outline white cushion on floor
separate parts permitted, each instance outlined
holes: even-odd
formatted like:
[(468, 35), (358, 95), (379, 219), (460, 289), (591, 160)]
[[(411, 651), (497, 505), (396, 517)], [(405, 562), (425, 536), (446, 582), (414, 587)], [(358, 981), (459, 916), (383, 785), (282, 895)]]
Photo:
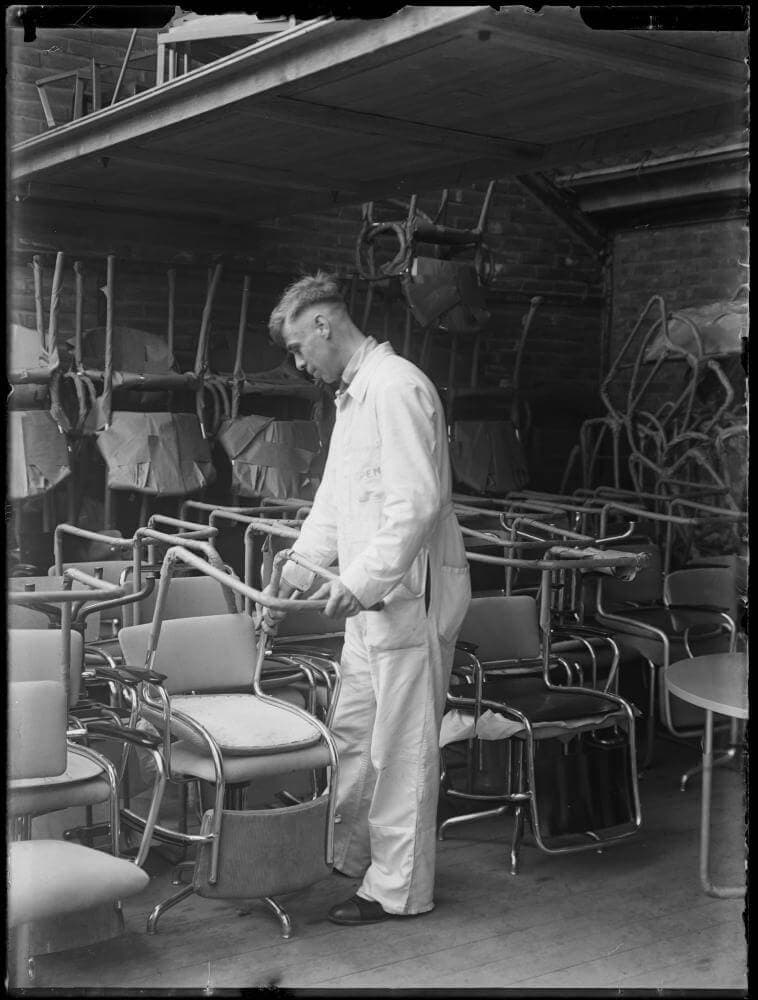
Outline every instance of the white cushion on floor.
[(11, 843), (8, 848), (8, 914), (10, 925), (14, 926), (43, 918), (85, 909), (106, 902), (125, 898), (141, 891), (149, 884), (149, 875), (131, 862), (87, 847), (61, 840), (32, 840)]
[[(174, 696), (171, 700), (172, 708), (190, 716), (211, 733), (224, 754), (248, 756), (302, 748), (314, 745), (321, 739), (320, 731), (306, 719), (282, 706), (266, 702), (253, 695), (220, 694), (216, 695)], [(187, 739), (194, 738), (187, 732)]]

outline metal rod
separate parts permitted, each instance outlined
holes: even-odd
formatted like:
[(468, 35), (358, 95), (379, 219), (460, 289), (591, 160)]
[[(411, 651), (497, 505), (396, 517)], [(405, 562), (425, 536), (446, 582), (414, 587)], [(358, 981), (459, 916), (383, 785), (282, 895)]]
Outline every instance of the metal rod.
[(41, 260), (38, 255), (33, 255), (32, 264), (34, 283), (34, 292), (36, 321), (37, 329), (42, 347), (46, 348), (46, 339), (44, 329), (44, 321), (42, 299), (42, 277)]
[(103, 415), (106, 428), (110, 426), (112, 415), (113, 354), (114, 324), (113, 320), (115, 255), (109, 253), (107, 261), (106, 284), (105, 288), (106, 302), (106, 330), (104, 368), (104, 382), (102, 398)]
[(74, 349), (76, 370), (81, 371), (83, 367), (82, 340), (83, 324), (83, 295), (84, 279), (81, 261), (75, 261), (73, 265), (75, 276), (75, 334)]
[(62, 252), (58, 252), (56, 258), (51, 295), (47, 344), (47, 352), (50, 357), (56, 349), (57, 345), (57, 324), (63, 273), (64, 255)]
[(231, 419), (234, 420), (238, 417), (242, 386), (245, 377), (242, 366), (242, 362), (251, 280), (251, 275), (245, 275), (243, 286), (238, 329), (236, 351), (233, 373), (232, 404), (231, 409)]
[(175, 324), (175, 298), (176, 272), (175, 268), (170, 268), (167, 273), (168, 283), (168, 306), (167, 329), (167, 338), (168, 352), (173, 358), (174, 346)]
[(138, 31), (136, 27), (132, 32), (122, 64), (111, 101), (111, 106), (116, 103), (121, 85), (126, 71), (127, 66)]

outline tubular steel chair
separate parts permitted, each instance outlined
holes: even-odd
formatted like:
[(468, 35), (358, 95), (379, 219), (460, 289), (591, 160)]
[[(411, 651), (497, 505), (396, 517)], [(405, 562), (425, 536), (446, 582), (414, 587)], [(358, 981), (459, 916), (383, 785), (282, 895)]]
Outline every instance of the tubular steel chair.
[[(106, 775), (112, 827), (111, 854), (62, 840), (48, 839), (11, 840), (7, 850), (7, 915), (12, 959), (9, 985), (17, 988), (30, 985), (34, 975), (34, 961), (29, 952), (32, 940), (38, 940), (45, 921), (110, 902), (114, 903), (123, 931), (122, 899), (140, 892), (149, 884), (149, 877), (142, 867), (148, 846), (144, 844), (134, 863), (118, 857), (119, 834), (116, 772), (103, 761), (103, 771)], [(70, 767), (71, 745), (67, 740), (67, 685), (59, 678), (55, 680), (12, 682), (9, 688), (9, 725), (8, 729), (9, 775), (11, 786), (38, 784), (63, 778)], [(9, 800), (9, 814), (20, 805), (12, 793)], [(48, 940), (45, 951), (52, 949)]]
[[(272, 896), (301, 889), (328, 875), (332, 862), (332, 835), (337, 765), (335, 745), (327, 728), (311, 714), (281, 698), (264, 693), (263, 672), (267, 649), (253, 619), (241, 613), (163, 621), (163, 610), (175, 567), (182, 563), (210, 577), (229, 590), (254, 602), (288, 611), (299, 603), (263, 595), (181, 546), (173, 546), (165, 555), (152, 624), (123, 628), (118, 636), (134, 680), (135, 707), (130, 724), (145, 722), (157, 729), (169, 781), (204, 781), (213, 787), (213, 806), (205, 812), (199, 834), (173, 830), (148, 817), (147, 822), (130, 810), (123, 810), (123, 821), (144, 828), (144, 837), (197, 846), (191, 883), (153, 909), (148, 920), (148, 933), (153, 933), (162, 914), (192, 893), (204, 896), (234, 899), (264, 899), (279, 918), (284, 938), (291, 936), (290, 918)], [(317, 785), (311, 798), (279, 809), (245, 809), (246, 788), (267, 779), (302, 772), (309, 775), (326, 768), (330, 777), (320, 793)], [(313, 602), (310, 607), (324, 607), (325, 601)]]
[[(649, 556), (648, 564), (632, 582), (602, 577), (597, 577), (594, 621), (610, 630), (619, 644), (635, 649), (647, 664), (649, 681), (648, 698), (647, 746), (644, 761), (646, 767), (651, 763), (657, 716), (665, 732), (677, 739), (689, 739), (702, 733), (703, 710), (669, 697), (665, 685), (665, 672), (669, 664), (691, 656), (688, 637), (694, 625), (693, 615), (699, 625), (698, 645), (701, 653), (727, 650), (730, 641), (724, 633), (734, 633), (734, 602), (729, 596), (734, 590), (734, 581), (726, 585), (721, 597), (711, 595), (716, 604), (706, 595), (705, 601), (698, 593), (698, 587), (706, 578), (701, 576), (677, 576), (677, 571), (664, 577), (660, 549), (653, 542), (638, 548)], [(677, 612), (676, 607), (665, 600), (665, 581), (673, 576), (675, 589), (684, 600), (684, 606)]]
[[(65, 684), (71, 738), (68, 747), (68, 763), (62, 774), (39, 779), (11, 781), (8, 790), (8, 810), (16, 818), (15, 827), (20, 836), (30, 837), (32, 817), (71, 807), (85, 808), (86, 818), (84, 826), (65, 831), (64, 836), (92, 839), (97, 833), (113, 833), (113, 816), (104, 824), (93, 824), (92, 808), (108, 800), (110, 775), (113, 765), (106, 755), (98, 752), (88, 744), (93, 740), (116, 739), (119, 756), (125, 739), (129, 736), (120, 726), (121, 716), (111, 707), (83, 696), (85, 678), (118, 689), (122, 683), (119, 671), (85, 664), (82, 634), (71, 629), (71, 605), (82, 601), (81, 589), (36, 590), (33, 594), (10, 592), (10, 602), (36, 600), (49, 610), (55, 602), (63, 605), (61, 629), (12, 629), (8, 631), (8, 672), (12, 682), (48, 682), (62, 680)], [(63, 582), (79, 582), (80, 588), (90, 585), (92, 594), (118, 596), (124, 592), (113, 586), (75, 570), (64, 571)]]
[[(549, 854), (595, 849), (627, 838), (637, 832), (641, 822), (636, 769), (634, 714), (630, 704), (616, 695), (568, 685), (556, 686), (555, 660), (550, 649), (550, 576), (566, 565), (549, 551), (536, 565), (543, 580), (539, 620), (536, 601), (527, 595), (474, 598), (460, 634), (459, 657), (455, 673), (460, 682), (451, 686), (441, 737), (443, 761), (442, 788), (447, 800), (494, 806), (486, 810), (452, 817), (439, 826), (440, 840), (449, 828), (485, 816), (498, 816), (514, 808), (514, 825), (510, 856), (510, 874), (517, 874), (526, 814), (538, 847)], [(641, 560), (614, 552), (586, 555), (580, 549), (572, 554), (573, 567), (636, 567)], [(493, 756), (498, 760), (494, 776), (491, 765)]]

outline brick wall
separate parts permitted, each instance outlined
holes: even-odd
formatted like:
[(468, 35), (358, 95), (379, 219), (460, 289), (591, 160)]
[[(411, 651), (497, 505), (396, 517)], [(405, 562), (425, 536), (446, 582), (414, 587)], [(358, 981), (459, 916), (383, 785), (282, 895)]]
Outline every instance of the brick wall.
[[(8, 99), (6, 106), (6, 130), (14, 144), (43, 133), (47, 128), (35, 82), (43, 78), (77, 69), (89, 70), (92, 54), (102, 66), (103, 101), (109, 104), (131, 34), (130, 30), (39, 29), (33, 42), (23, 42), (23, 29), (14, 27), (6, 31), (6, 84)], [(143, 29), (138, 31), (120, 94), (126, 96), (152, 85), (155, 79), (155, 57), (148, 54), (155, 51), (156, 31)], [(72, 114), (73, 77), (48, 84), (45, 88), (56, 123), (70, 121)]]
[[(695, 222), (669, 226), (619, 232), (614, 237), (612, 332), (609, 358), (615, 358), (651, 296), (657, 294), (663, 297), (668, 311), (731, 298), (741, 282), (747, 281), (747, 270), (738, 263), (747, 261), (747, 230), (739, 218), (708, 222)], [(653, 386), (652, 400), (671, 398), (672, 385), (678, 386), (681, 378), (681, 366), (670, 362), (665, 365)], [(629, 348), (628, 359), (634, 360), (636, 340)]]
[[(194, 264), (177, 263), (176, 347), (182, 365), (191, 364), (204, 300), (205, 267), (212, 253), (224, 253), (229, 261), (214, 312), (214, 361), (228, 363), (236, 332), (242, 275), (245, 269), (253, 275), (245, 365), (251, 372), (275, 365), (281, 357), (268, 343), (264, 323), (281, 289), (299, 274), (322, 266), (346, 277), (354, 271), (355, 242), (360, 226), (360, 206), (341, 207), (329, 212), (272, 219), (252, 227), (199, 227), (184, 220), (92, 211), (85, 216), (69, 207), (30, 201), (19, 204), (11, 230), (11, 320), (33, 327), (34, 314), (29, 263), (32, 252), (42, 251), (48, 292), (55, 248), (70, 254), (58, 324), (63, 337), (73, 333), (72, 259), (83, 259), (86, 271), (85, 326), (98, 322), (105, 298), (96, 290), (103, 280), (105, 253), (117, 253), (116, 322), (163, 333), (166, 320), (166, 266), (178, 254), (194, 254)], [(496, 384), (511, 375), (513, 352), (530, 299), (536, 294), (544, 298), (531, 329), (523, 363), (522, 385), (533, 397), (534, 422), (544, 429), (537, 480), (541, 486), (557, 485), (570, 442), (563, 440), (584, 413), (596, 406), (599, 371), (602, 286), (599, 263), (562, 223), (545, 210), (514, 178), (499, 180), (489, 217), (487, 242), (492, 252), (493, 274), (486, 296), (491, 319), (484, 334), (479, 369), (480, 383)], [(56, 71), (88, 65), (91, 44), (96, 43), (96, 58), (119, 66), (130, 31), (68, 31), (40, 31), (34, 43), (23, 43), (20, 31), (8, 32), (9, 132), (14, 143), (46, 131), (33, 80)], [(459, 227), (473, 226), (479, 215), (486, 184), (451, 190), (446, 222)], [(402, 347), (403, 311), (398, 300), (386, 316), (378, 294), (366, 328)], [(431, 373), (445, 382), (450, 354), (442, 337), (429, 355)], [(50, 90), (57, 120), (70, 117), (70, 83)], [(419, 207), (431, 215), (436, 213), (441, 191), (420, 192)], [(472, 344), (461, 342), (459, 371), (468, 382)], [(154, 32), (139, 31), (135, 56), (154, 48)], [(147, 59), (148, 71), (134, 79), (139, 86), (150, 84), (153, 62)], [(356, 318), (363, 317), (363, 290), (356, 301)], [(421, 335), (416, 331), (413, 342), (418, 353)], [(384, 206), (385, 215), (402, 211)]]

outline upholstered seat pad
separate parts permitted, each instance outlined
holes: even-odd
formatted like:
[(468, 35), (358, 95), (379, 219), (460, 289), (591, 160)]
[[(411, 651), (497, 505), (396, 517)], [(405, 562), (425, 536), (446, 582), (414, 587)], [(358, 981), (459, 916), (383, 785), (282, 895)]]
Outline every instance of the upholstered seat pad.
[(39, 815), (74, 806), (84, 806), (106, 801), (110, 794), (110, 787), (101, 765), (69, 748), (66, 769), (60, 776), (13, 780), (9, 783), (8, 790), (7, 808), (10, 815)]
[[(205, 728), (214, 737), (224, 755), (254, 756), (299, 749), (314, 745), (320, 741), (321, 735), (318, 728), (300, 715), (283, 706), (265, 701), (253, 695), (220, 694), (216, 695), (185, 695), (171, 697), (172, 708), (189, 716)], [(194, 742), (199, 739), (187, 730), (186, 738)]]
[[(331, 764), (327, 745), (321, 744), (301, 749), (264, 755), (236, 756), (223, 756), (222, 766), (224, 778), (227, 783), (244, 783), (272, 776), (316, 769)], [(178, 741), (172, 745), (171, 762), (173, 773), (191, 776), (211, 782), (215, 782), (215, 771), (211, 757), (196, 745), (187, 741)]]
[(14, 926), (43, 918), (81, 910), (136, 894), (149, 885), (149, 875), (132, 862), (66, 841), (45, 839), (10, 843), (8, 850), (8, 913), (10, 925)]
[(569, 721), (586, 717), (597, 717), (620, 711), (618, 705), (601, 694), (590, 690), (579, 693), (558, 688), (548, 688), (540, 678), (508, 678), (484, 682), (482, 696), (484, 700), (503, 702), (525, 715), (533, 725), (549, 722)]

